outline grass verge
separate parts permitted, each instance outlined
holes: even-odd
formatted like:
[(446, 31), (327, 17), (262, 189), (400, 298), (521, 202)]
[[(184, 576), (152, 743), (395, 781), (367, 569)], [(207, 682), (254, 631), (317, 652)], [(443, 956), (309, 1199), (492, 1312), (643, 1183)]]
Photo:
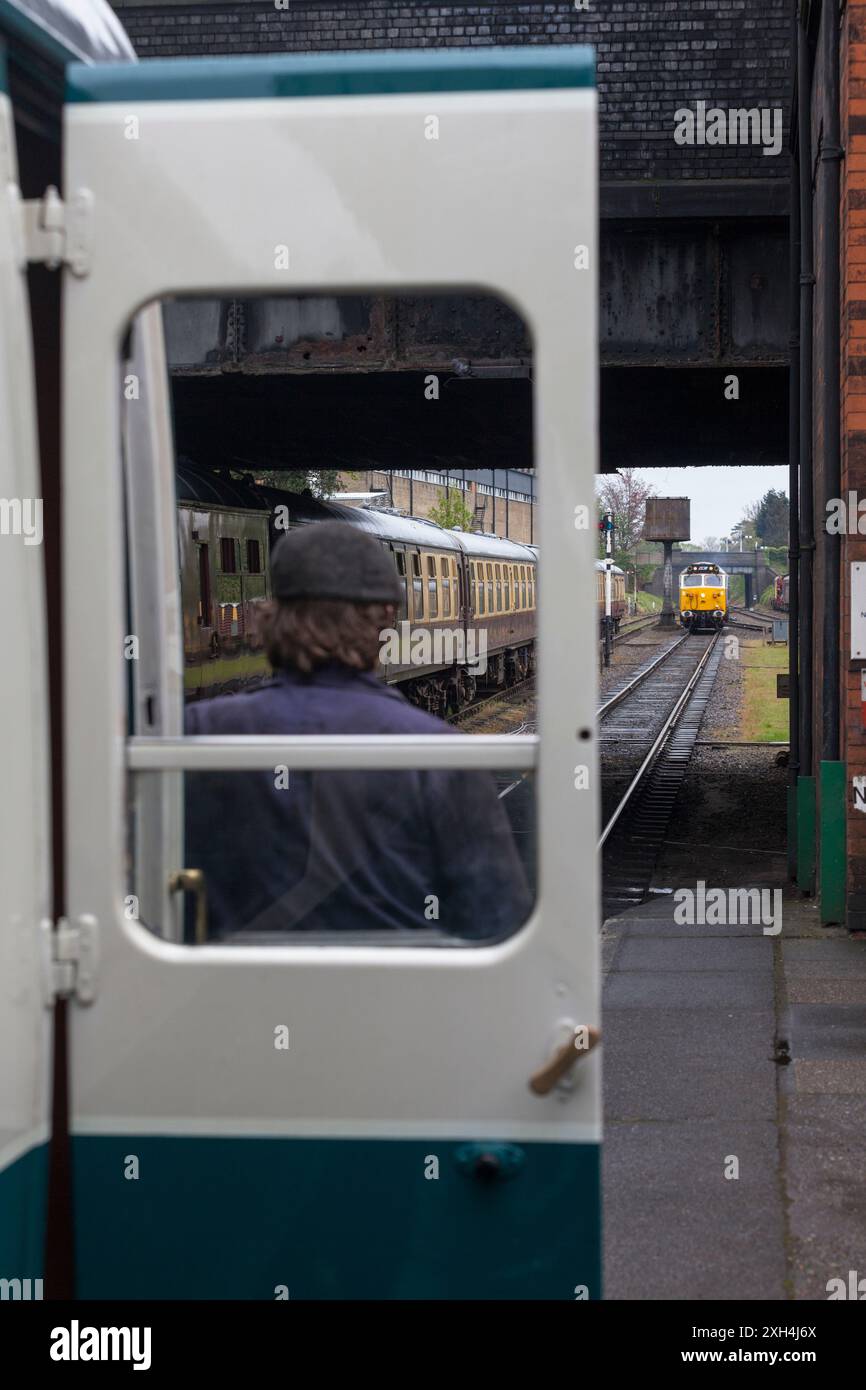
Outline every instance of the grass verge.
[(740, 657), (744, 678), (740, 737), (747, 741), (767, 741), (788, 740), (789, 701), (776, 696), (776, 675), (788, 669), (788, 645), (773, 645), (756, 642), (740, 642)]

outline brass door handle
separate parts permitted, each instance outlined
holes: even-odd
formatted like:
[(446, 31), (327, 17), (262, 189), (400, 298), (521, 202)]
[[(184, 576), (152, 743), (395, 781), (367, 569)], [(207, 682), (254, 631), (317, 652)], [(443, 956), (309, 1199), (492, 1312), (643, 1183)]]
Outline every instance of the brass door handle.
[(567, 1075), (578, 1060), (588, 1054), (601, 1038), (600, 1030), (592, 1025), (574, 1026), (571, 1036), (554, 1051), (552, 1055), (542, 1067), (532, 1075), (529, 1081), (529, 1087), (535, 1094), (546, 1095)]
[(204, 872), (200, 869), (183, 869), (171, 874), (169, 878), (169, 891), (173, 893), (178, 892), (191, 892), (195, 894), (195, 941), (196, 945), (205, 944), (207, 939), (207, 898)]

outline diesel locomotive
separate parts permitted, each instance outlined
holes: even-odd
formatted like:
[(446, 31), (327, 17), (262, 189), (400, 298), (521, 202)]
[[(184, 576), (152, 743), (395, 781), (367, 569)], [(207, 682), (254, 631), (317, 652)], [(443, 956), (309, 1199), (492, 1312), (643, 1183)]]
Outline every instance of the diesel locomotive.
[(716, 564), (701, 563), (687, 566), (680, 576), (679, 600), (680, 624), (689, 631), (719, 630), (727, 619), (728, 603), (727, 573)]

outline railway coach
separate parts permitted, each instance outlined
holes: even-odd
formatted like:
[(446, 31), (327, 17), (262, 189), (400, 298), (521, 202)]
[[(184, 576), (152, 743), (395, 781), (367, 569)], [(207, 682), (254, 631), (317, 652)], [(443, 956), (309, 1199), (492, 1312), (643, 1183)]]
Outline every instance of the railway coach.
[(418, 706), (440, 715), (457, 711), (479, 692), (511, 687), (534, 672), (535, 656), (537, 549), (489, 534), (460, 532), (392, 511), (341, 504), (338, 497), (324, 500), (224, 477), (181, 458), (177, 470), (178, 510), (185, 691), (187, 700), (229, 692), (259, 682), (269, 674), (255, 619), (255, 601), (269, 594), (268, 556), (282, 529), (336, 519), (368, 531), (392, 555), (400, 580), (402, 598), (394, 631), (383, 638), (381, 659), (384, 677)]
[[(6, 659), (0, 703), (0, 1278), (45, 1281), (49, 1298), (583, 1298), (600, 1296), (600, 1049), (580, 1046), (600, 1022), (596, 802), (571, 773), (579, 763), (596, 786), (594, 534), (570, 524), (577, 512), (592, 514), (597, 450), (597, 130), (592, 54), (569, 46), (137, 62), (112, 10), (96, 0), (2, 0), (0, 25), (0, 496), (45, 508), (42, 545), (29, 533), (0, 537)], [(191, 738), (184, 735), (184, 643), (172, 411), (159, 304), (168, 295), (209, 298), (420, 292), (496, 295), (523, 315), (533, 338), (533, 421), (544, 573), (535, 644), (539, 736), (378, 735)], [(187, 774), (311, 771), (500, 771), (526, 779), (536, 795), (539, 893), (528, 918), (508, 940), (454, 941), (431, 923), (383, 941), (362, 933), (184, 944), (183, 897), (198, 892), (181, 835)], [(467, 550), (470, 577), (497, 609), (497, 563), (523, 593), (520, 556), (481, 551)], [(265, 573), (255, 533), (223, 531), (227, 575)], [(217, 626), (218, 641), (235, 638), (243, 589)], [(453, 544), (428, 549), (447, 561), (453, 607)], [(439, 119), (439, 142), (424, 139), (431, 108)]]

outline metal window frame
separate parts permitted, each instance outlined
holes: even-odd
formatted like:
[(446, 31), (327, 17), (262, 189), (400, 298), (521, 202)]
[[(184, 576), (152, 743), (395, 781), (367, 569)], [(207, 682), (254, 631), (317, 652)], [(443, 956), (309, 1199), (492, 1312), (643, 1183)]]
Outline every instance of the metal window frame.
[(289, 765), (294, 770), (448, 770), (535, 771), (539, 758), (539, 738), (534, 735), (433, 735), (337, 735), (132, 737), (126, 740), (128, 771), (139, 773), (273, 770), (276, 765)]

